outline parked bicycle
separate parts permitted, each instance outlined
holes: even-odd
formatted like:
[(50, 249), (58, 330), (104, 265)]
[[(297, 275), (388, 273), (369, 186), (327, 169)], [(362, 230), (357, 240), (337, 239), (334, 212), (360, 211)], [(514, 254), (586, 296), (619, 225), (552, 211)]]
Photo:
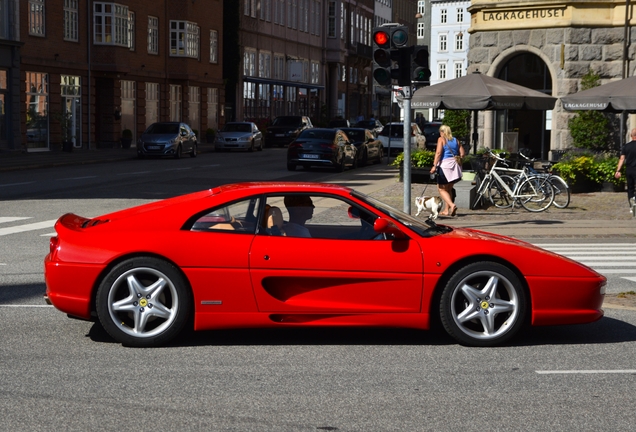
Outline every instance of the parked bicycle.
[[(509, 168), (507, 161), (487, 148), (486, 155), (492, 162), (490, 168), (479, 182), (475, 200), (470, 208), (475, 208), (479, 205), (488, 202), (499, 208), (507, 208), (519, 205), (532, 212), (540, 212), (545, 210), (554, 202), (554, 189), (546, 177), (530, 174), (527, 165), (520, 169)], [(498, 168), (498, 163), (504, 166)], [(515, 177), (508, 174), (515, 173)]]
[(551, 171), (552, 163), (549, 162), (541, 165), (546, 172), (538, 172), (534, 167), (534, 163), (537, 159), (532, 159), (524, 153), (528, 153), (528, 149), (521, 148), (518, 154), (525, 160), (524, 164), (528, 166), (528, 171), (532, 174), (540, 176), (546, 176), (554, 189), (555, 195), (553, 204), (558, 208), (565, 208), (569, 205), (571, 197), (571, 191), (569, 186), (565, 180)]

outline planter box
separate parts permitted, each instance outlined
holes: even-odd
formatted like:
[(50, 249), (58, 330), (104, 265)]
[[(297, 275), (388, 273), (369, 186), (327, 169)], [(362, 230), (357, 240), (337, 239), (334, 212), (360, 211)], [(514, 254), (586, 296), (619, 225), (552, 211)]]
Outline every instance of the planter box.
[(595, 182), (584, 176), (577, 175), (571, 185), (570, 183), (570, 188), (572, 193), (582, 193), (597, 192), (602, 190), (602, 184)]
[[(418, 167), (420, 168), (411, 167), (411, 183), (425, 184), (426, 183), (436, 183), (436, 179), (431, 177), (431, 172), (430, 174), (431, 167)], [(403, 169), (404, 168), (400, 167), (399, 181), (403, 183)]]

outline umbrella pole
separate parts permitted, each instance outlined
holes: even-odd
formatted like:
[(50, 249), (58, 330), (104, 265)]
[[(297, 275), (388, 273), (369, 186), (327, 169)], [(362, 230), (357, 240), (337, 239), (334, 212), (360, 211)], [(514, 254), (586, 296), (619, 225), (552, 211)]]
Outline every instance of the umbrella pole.
[(477, 143), (478, 139), (477, 126), (477, 110), (473, 110), (472, 114), (473, 131), (472, 135), (473, 147), (473, 154), (477, 154)]

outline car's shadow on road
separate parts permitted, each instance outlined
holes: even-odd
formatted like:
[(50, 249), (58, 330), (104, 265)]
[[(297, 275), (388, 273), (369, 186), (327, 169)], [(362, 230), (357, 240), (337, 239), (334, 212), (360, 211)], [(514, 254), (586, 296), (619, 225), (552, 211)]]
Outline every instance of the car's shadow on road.
[[(457, 342), (440, 329), (425, 331), (409, 329), (374, 328), (273, 328), (271, 329), (241, 329), (188, 332), (169, 344), (170, 347), (223, 346), (244, 346), (259, 345), (263, 346), (324, 345), (349, 345), (353, 346), (366, 345), (422, 345), (439, 346), (456, 344)], [(630, 342), (636, 341), (636, 326), (618, 319), (605, 317), (599, 321), (589, 324), (565, 326), (534, 327), (525, 330), (505, 346), (528, 346), (586, 344), (606, 344)], [(95, 323), (91, 327), (87, 336), (96, 342), (113, 343), (114, 341), (99, 324)]]

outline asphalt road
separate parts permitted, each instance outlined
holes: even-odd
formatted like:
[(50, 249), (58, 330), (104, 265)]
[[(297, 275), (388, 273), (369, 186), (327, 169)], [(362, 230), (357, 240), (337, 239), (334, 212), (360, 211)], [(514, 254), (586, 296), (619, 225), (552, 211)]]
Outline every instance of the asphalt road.
[[(252, 154), (204, 154), (195, 159), (135, 161), (17, 172), (2, 176), (0, 218), (26, 218), (0, 222), (0, 431), (85, 430), (344, 431), (531, 430), (632, 430), (636, 420), (636, 359), (636, 311), (608, 309), (603, 320), (587, 325), (530, 329), (510, 346), (487, 349), (464, 348), (440, 333), (393, 329), (259, 330), (208, 331), (182, 338), (166, 348), (129, 349), (113, 342), (98, 325), (70, 319), (41, 301), (44, 290), (42, 264), (52, 230), (48, 226), (16, 232), (15, 228), (53, 220), (69, 210), (89, 217), (132, 205), (232, 181), (285, 179), (290, 180), (340, 181), (370, 192), (379, 174), (372, 166), (360, 172), (336, 175), (326, 170), (287, 172), (281, 148)], [(623, 279), (620, 275), (609, 281), (608, 290)]]

